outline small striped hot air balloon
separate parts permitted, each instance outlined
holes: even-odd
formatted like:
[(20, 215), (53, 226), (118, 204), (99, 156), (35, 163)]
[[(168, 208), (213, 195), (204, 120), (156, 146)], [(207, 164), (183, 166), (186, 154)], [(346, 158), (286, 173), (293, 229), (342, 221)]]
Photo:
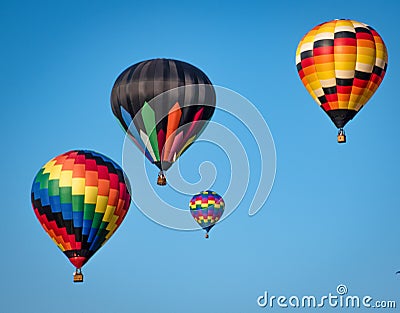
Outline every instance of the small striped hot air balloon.
[(209, 79), (201, 70), (186, 62), (169, 59), (151, 59), (132, 65), (120, 74), (112, 88), (111, 101), (112, 111), (129, 137), (148, 159), (160, 169), (157, 183), (165, 186), (166, 180), (164, 173), (199, 136), (214, 113), (216, 100), (215, 91)]
[(381, 83), (386, 73), (388, 58), (387, 49), (380, 35), (369, 25), (352, 20), (343, 20), (328, 21), (315, 27), (304, 36), (297, 47), (296, 56), (296, 62), (298, 73), (306, 89), (318, 104), (328, 115), (338, 129), (338, 143), (347, 142), (343, 128), (363, 107), (375, 92)]
[(207, 190), (208, 191), (203, 191), (193, 196), (189, 203), (190, 211), (192, 215), (195, 220), (206, 232), (205, 238), (209, 237), (208, 233), (211, 229), (220, 219), (223, 214), (225, 206), (224, 200), (220, 195), (213, 191)]
[(131, 201), (128, 181), (119, 165), (107, 157), (97, 152), (85, 150), (73, 150), (60, 155), (47, 162), (38, 172), (33, 182), (31, 194), (32, 207), (37, 218), (46, 232), (74, 266), (76, 270), (74, 274), (74, 282), (83, 282), (81, 268), (106, 242), (115, 232), (122, 222), (128, 210)]

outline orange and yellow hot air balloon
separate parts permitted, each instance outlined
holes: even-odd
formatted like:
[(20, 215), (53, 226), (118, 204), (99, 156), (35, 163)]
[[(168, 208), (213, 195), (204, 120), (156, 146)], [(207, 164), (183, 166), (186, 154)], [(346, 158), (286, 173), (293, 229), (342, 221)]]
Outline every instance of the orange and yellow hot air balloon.
[(328, 115), (338, 129), (338, 142), (347, 142), (343, 128), (361, 109), (376, 91), (385, 76), (388, 60), (388, 55), (386, 47), (381, 37), (371, 26), (352, 20), (333, 20), (316, 26), (304, 36), (297, 47), (296, 56), (296, 62), (298, 73), (304, 85), (313, 98)]

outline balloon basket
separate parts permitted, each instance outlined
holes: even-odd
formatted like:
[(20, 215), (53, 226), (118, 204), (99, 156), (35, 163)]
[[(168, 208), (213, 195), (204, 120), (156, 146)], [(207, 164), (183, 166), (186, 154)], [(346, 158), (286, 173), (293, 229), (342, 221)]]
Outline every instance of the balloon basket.
[(77, 269), (75, 273), (74, 271), (74, 274), (73, 279), (74, 283), (81, 282), (83, 282), (83, 275), (80, 269)]
[(209, 238), (209, 234), (207, 232), (205, 235), (206, 240), (207, 239)]
[(346, 136), (343, 129), (340, 129), (338, 134), (337, 139), (338, 143), (346, 143)]
[(338, 143), (346, 143), (346, 136), (344, 135), (338, 135)]
[(158, 176), (157, 183), (157, 184), (161, 186), (165, 186), (167, 184), (165, 175), (161, 172), (160, 172)]

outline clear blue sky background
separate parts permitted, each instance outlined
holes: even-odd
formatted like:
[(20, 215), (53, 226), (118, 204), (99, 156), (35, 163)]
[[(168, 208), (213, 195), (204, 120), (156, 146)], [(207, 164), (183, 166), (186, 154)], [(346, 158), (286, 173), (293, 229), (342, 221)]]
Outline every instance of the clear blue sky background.
[[(346, 284), (352, 295), (370, 295), (377, 300), (397, 300), (400, 307), (400, 278), (394, 274), (400, 267), (398, 128), (399, 45), (397, 21), (400, 8), (396, 1), (278, 1), (273, 4), (249, 1), (149, 2), (117, 1), (9, 1), (0, 3), (0, 68), (2, 149), (0, 186), (2, 201), (0, 300), (2, 312), (135, 312), (212, 312), (247, 313), (264, 311), (256, 305), (256, 298), (266, 290), (275, 295), (324, 295), (334, 291), (339, 283)], [(268, 123), (277, 148), (277, 175), (273, 190), (263, 209), (253, 217), (246, 215), (251, 196), (246, 196), (238, 210), (212, 231), (210, 240), (204, 240), (202, 231), (183, 232), (161, 227), (148, 219), (133, 205), (124, 223), (115, 235), (84, 268), (85, 284), (72, 284), (72, 267), (41, 228), (31, 209), (30, 196), (31, 183), (38, 169), (51, 158), (70, 149), (83, 148), (98, 150), (121, 163), (124, 136), (110, 109), (109, 98), (114, 79), (126, 67), (139, 61), (156, 57), (168, 57), (187, 61), (203, 69), (215, 84), (229, 88), (243, 95), (256, 105)], [(298, 77), (295, 65), (295, 50), (301, 37), (315, 25), (336, 18), (349, 18), (370, 24), (383, 36), (389, 52), (389, 68), (382, 85), (369, 103), (347, 127), (348, 144), (336, 144), (336, 130), (305, 90)], [(182, 160), (182, 171), (190, 175), (192, 162)], [(167, 201), (174, 203), (175, 193), (164, 192)], [(226, 161), (225, 157), (216, 153), (217, 163)], [(182, 159), (196, 157), (189, 152)]]

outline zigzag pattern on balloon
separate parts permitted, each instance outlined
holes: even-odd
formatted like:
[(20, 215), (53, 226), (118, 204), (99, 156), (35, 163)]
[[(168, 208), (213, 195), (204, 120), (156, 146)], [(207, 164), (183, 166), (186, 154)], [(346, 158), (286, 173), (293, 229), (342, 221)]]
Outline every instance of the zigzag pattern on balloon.
[(84, 150), (86, 151), (70, 151), (54, 158), (43, 166), (34, 179), (31, 195), (32, 204), (35, 214), (45, 230), (56, 244), (77, 268), (81, 268), (90, 258), (112, 235), (121, 224), (128, 210), (130, 203), (130, 193), (128, 183), (121, 168), (110, 159), (98, 153)]

